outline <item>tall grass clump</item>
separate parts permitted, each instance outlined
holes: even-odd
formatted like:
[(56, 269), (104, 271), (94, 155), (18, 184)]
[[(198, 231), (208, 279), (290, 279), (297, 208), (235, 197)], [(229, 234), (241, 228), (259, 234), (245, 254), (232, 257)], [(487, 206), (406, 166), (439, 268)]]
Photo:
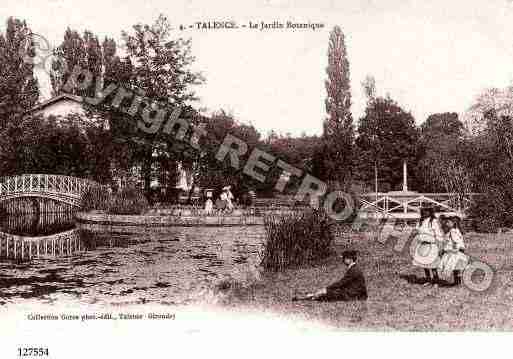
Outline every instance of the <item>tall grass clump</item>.
[(81, 196), (82, 210), (86, 211), (97, 210), (102, 210), (104, 211), (108, 209), (110, 202), (110, 195), (106, 187), (102, 186), (89, 186)]
[(283, 216), (275, 215), (265, 216), (264, 221), (266, 233), (266, 242), (264, 245), (262, 262), (261, 264), (265, 270), (272, 271), (279, 271), (291, 267), (296, 267), (314, 262), (327, 257), (331, 254), (332, 249), (331, 245), (333, 240), (332, 228), (333, 222), (328, 216), (324, 210), (310, 209), (288, 215)]
[(147, 209), (149, 205), (148, 201), (141, 190), (132, 187), (128, 187), (122, 189), (112, 196), (109, 205), (107, 212), (110, 214), (127, 215), (136, 215), (140, 214)]

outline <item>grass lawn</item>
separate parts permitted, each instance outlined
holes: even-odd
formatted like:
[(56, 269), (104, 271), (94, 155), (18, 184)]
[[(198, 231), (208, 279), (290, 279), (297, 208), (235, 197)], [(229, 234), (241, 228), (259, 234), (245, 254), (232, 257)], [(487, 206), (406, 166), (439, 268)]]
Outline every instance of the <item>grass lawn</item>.
[(334, 247), (337, 253), (349, 248), (358, 250), (360, 254), (358, 262), (366, 275), (369, 297), (366, 303), (346, 303), (292, 302), (291, 298), (295, 295), (313, 291), (334, 281), (343, 275), (345, 268), (340, 259), (334, 256), (313, 267), (289, 270), (284, 272), (264, 275), (263, 281), (251, 289), (251, 293), (236, 301), (231, 301), (231, 305), (249, 307), (328, 324), (342, 328), (362, 330), (402, 330), (421, 331), (440, 330), (444, 331), (473, 330), (513, 330), (513, 288), (511, 279), (513, 266), (513, 234), (483, 234), (467, 233), (465, 237), (468, 255), (490, 265), (495, 269), (494, 281), (490, 289), (483, 292), (475, 292), (465, 286), (457, 287), (425, 287), (414, 283), (416, 277), (423, 277), (423, 270), (412, 266), (408, 249), (398, 253), (394, 249), (395, 240), (383, 244), (373, 239), (370, 234), (355, 234), (337, 237)]

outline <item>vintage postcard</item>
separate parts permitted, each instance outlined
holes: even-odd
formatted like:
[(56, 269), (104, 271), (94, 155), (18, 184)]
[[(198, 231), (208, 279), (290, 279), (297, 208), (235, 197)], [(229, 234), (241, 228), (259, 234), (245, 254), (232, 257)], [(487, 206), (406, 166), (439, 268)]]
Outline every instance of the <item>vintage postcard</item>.
[(263, 1), (3, 0), (0, 6), (0, 358), (74, 358), (255, 357), (384, 356), (430, 358), (434, 355), (476, 357), (506, 343), (513, 328), (513, 6), (512, 0), (428, 1), (402, 0), (267, 0)]

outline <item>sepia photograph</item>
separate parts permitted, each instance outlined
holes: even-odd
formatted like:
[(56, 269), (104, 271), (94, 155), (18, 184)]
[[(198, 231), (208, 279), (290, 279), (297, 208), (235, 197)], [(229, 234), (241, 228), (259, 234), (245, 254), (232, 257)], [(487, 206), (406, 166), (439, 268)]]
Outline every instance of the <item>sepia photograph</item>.
[(0, 358), (84, 358), (243, 357), (396, 356), (422, 358), (441, 354), (478, 358), (509, 342), (513, 321), (513, 0), (424, 1), (408, 0), (373, 0), (153, 1), (2, 0), (0, 7)]

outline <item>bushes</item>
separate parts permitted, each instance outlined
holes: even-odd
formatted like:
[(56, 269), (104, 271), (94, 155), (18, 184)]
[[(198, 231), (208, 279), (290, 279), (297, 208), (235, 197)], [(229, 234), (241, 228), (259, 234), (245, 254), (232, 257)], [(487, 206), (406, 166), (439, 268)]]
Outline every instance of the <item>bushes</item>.
[(261, 264), (265, 270), (278, 271), (290, 267), (296, 267), (304, 264), (308, 264), (327, 257), (331, 254), (331, 244), (333, 240), (333, 235), (331, 229), (333, 222), (323, 210), (307, 209), (307, 210), (289, 215), (283, 216), (270, 215), (265, 217), (264, 221), (266, 233), (266, 242), (264, 246), (263, 258)]
[(90, 186), (82, 195), (81, 201), (82, 203), (81, 209), (85, 211), (98, 210), (107, 210), (110, 202), (110, 195), (106, 187), (102, 186)]
[(486, 193), (475, 198), (469, 210), (469, 216), (472, 222), (472, 228), (478, 232), (496, 233), (500, 228), (505, 227), (511, 228), (513, 225), (513, 199), (509, 190), (507, 189), (490, 187)]
[(82, 210), (86, 211), (97, 210), (105, 211), (110, 214), (129, 215), (141, 214), (148, 206), (148, 202), (141, 190), (134, 188), (125, 188), (119, 191), (115, 194), (110, 194), (107, 189), (108, 188), (101, 186), (103, 187), (89, 187), (82, 196)]
[(148, 208), (148, 202), (146, 198), (143, 193), (139, 189), (133, 188), (125, 188), (113, 195), (110, 201), (108, 209), (108, 214), (129, 215), (134, 215), (141, 214), (144, 210)]

